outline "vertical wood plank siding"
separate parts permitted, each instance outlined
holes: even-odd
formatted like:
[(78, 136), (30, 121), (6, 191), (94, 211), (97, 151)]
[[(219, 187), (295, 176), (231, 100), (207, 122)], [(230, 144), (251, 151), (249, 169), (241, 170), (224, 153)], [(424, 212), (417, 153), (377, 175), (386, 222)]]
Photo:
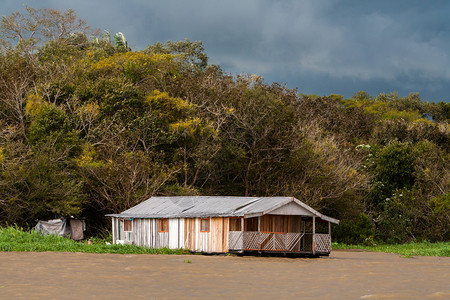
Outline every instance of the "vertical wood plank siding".
[(219, 217), (217, 218), (211, 218), (210, 234), (209, 239), (209, 248), (208, 252), (228, 252), (229, 224), (229, 218), (224, 218)]
[(116, 222), (115, 217), (112, 217), (111, 222), (112, 220), (112, 240), (114, 245), (115, 243), (116, 239), (117, 241), (116, 232), (115, 226)]
[[(171, 249), (184, 248), (184, 219), (180, 219), (168, 219), (168, 232), (157, 232), (158, 241), (155, 247), (159, 248), (166, 247)], [(157, 220), (155, 220), (155, 224), (157, 224)]]
[(222, 240), (223, 226), (222, 218), (211, 218), (210, 224), (210, 247), (209, 252), (221, 252), (223, 239)]
[(179, 223), (179, 219), (169, 219), (168, 224), (169, 229), (167, 230), (169, 231), (168, 234), (169, 241), (168, 242), (168, 246), (170, 249), (174, 249), (179, 248), (179, 230), (180, 232)]
[(210, 218), (210, 232), (201, 232), (200, 223), (200, 218), (176, 218), (168, 220), (168, 232), (159, 232), (158, 223), (158, 219), (140, 219), (136, 218), (132, 220), (132, 232), (124, 232), (123, 221), (119, 218), (113, 217), (112, 222), (113, 240), (115, 244), (119, 240), (127, 243), (154, 248), (160, 248), (167, 247), (172, 249), (181, 248), (185, 248), (197, 252), (228, 252), (229, 248), (229, 219), (220, 217), (214, 218)]
[(184, 248), (188, 249), (192, 251), (196, 250), (195, 244), (196, 246), (196, 240), (195, 223), (195, 219), (191, 218), (186, 218), (185, 221), (184, 234), (185, 240), (184, 244)]
[(180, 218), (179, 220), (178, 218), (178, 227), (179, 229), (177, 235), (178, 233), (178, 243), (176, 248), (185, 248), (184, 243), (185, 245), (185, 238), (184, 231), (185, 223), (184, 218)]
[(198, 218), (196, 218), (195, 221), (195, 234), (194, 232), (195, 238), (195, 244), (193, 249), (190, 250), (197, 251), (201, 251), (198, 249), (201, 249), (200, 242), (200, 237), (201, 239), (200, 232), (200, 228), (199, 223), (200, 223)]
[(223, 239), (222, 246), (222, 251), (220, 252), (228, 252), (229, 250), (229, 218), (222, 218), (223, 220), (223, 232), (222, 241)]

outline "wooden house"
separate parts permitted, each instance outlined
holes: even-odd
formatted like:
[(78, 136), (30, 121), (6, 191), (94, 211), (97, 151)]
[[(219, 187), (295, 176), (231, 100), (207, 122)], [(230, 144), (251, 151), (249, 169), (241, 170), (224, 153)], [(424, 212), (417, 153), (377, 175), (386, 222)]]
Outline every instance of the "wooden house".
[[(119, 214), (111, 214), (112, 220), (113, 243), (119, 243), (132, 244), (155, 248), (167, 247), (172, 249), (184, 248), (194, 252), (216, 253), (258, 251), (256, 252), (288, 252), (318, 255), (328, 255), (331, 250), (331, 223), (338, 224), (338, 220), (323, 215), (295, 198), (287, 197), (244, 197), (204, 196), (183, 196), (179, 197), (153, 197)], [(317, 230), (320, 226), (321, 232)]]

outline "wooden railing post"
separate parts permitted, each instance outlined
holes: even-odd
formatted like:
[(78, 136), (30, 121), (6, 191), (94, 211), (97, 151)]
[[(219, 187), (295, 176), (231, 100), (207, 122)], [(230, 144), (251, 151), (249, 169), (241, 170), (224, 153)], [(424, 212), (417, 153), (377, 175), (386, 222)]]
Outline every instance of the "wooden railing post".
[(261, 223), (260, 216), (258, 218), (258, 239), (259, 249), (261, 249), (261, 232), (260, 228), (261, 224), (259, 223)]
[(244, 222), (245, 220), (243, 216), (241, 219), (241, 231), (242, 245), (241, 250), (244, 251), (244, 242), (245, 244), (244, 237), (244, 227), (245, 223)]
[(315, 255), (315, 216), (313, 216), (313, 228), (312, 232), (313, 230), (312, 235), (312, 245), (313, 255)]

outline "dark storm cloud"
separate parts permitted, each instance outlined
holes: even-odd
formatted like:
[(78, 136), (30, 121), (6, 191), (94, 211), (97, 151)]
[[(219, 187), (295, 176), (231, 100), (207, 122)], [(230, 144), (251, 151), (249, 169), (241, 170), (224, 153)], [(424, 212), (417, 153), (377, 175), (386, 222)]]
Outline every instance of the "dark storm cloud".
[[(287, 83), (289, 87), (299, 86), (301, 92), (321, 94), (338, 93), (348, 97), (358, 90), (365, 90), (375, 95), (381, 92), (397, 91), (402, 95), (419, 91), (424, 99), (436, 101), (450, 99), (450, 58), (449, 54), (450, 44), (450, 1), (360, 1), (338, 0), (333, 1), (245, 0), (211, 1), (202, 0), (180, 1), (171, 0), (161, 1), (138, 0), (120, 1), (74, 1), (43, 0), (26, 2), (33, 7), (51, 7), (61, 9), (74, 8), (81, 18), (85, 19), (94, 27), (108, 29), (113, 33), (120, 31), (125, 33), (131, 45), (140, 50), (156, 41), (179, 40), (186, 38), (203, 41), (211, 63), (219, 64), (227, 71), (233, 73), (254, 73), (262, 75), (267, 81), (277, 81)], [(21, 9), (17, 1), (6, 0), (2, 5), (2, 15)]]

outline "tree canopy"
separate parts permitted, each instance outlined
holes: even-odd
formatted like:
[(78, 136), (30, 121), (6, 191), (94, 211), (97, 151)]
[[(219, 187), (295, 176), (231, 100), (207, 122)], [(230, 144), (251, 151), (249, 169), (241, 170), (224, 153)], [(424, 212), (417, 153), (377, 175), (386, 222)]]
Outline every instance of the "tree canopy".
[(38, 219), (72, 215), (88, 217), (96, 229), (107, 227), (103, 214), (120, 212), (154, 195), (201, 195), (294, 196), (324, 213), (342, 220), (335, 232), (337, 240), (349, 242), (371, 242), (375, 240), (402, 242), (419, 239), (436, 241), (449, 239), (450, 183), (449, 167), (450, 135), (450, 103), (426, 103), (415, 93), (403, 98), (395, 93), (372, 96), (360, 91), (348, 99), (333, 94), (328, 96), (306, 95), (277, 83), (268, 84), (258, 75), (233, 76), (210, 64), (201, 42), (185, 40), (177, 42), (154, 43), (141, 52), (130, 49), (123, 34), (116, 34), (112, 41), (108, 31), (100, 35), (93, 32), (70, 10), (65, 12), (49, 9), (37, 10), (26, 7), (26, 13), (16, 13), (1, 18), (2, 47), (0, 58), (0, 224), (32, 225)]

